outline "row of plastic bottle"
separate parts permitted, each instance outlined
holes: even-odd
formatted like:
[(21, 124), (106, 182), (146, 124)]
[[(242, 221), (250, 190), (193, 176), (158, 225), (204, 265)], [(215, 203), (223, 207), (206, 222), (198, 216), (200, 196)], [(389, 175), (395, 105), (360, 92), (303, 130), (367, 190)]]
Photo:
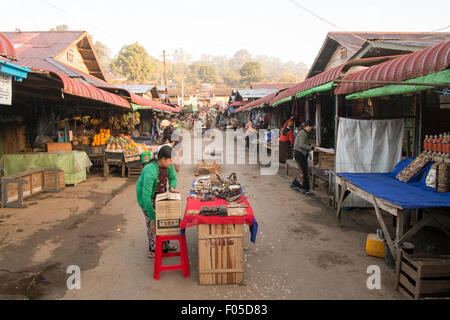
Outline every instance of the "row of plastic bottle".
[(426, 135), (424, 141), (424, 153), (431, 156), (440, 156), (446, 158), (450, 158), (450, 133), (444, 133), (437, 135)]

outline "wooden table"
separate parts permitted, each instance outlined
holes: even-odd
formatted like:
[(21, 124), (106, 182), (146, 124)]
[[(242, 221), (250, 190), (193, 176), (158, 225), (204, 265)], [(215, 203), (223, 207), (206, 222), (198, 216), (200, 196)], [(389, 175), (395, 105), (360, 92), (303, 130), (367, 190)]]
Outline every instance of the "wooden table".
[[(342, 214), (342, 206), (345, 199), (351, 192), (371, 203), (374, 207), (376, 216), (384, 234), (389, 249), (393, 257), (397, 257), (397, 251), (405, 241), (413, 236), (429, 222), (434, 221), (450, 238), (450, 234), (443, 227), (442, 229), (440, 222), (434, 217), (433, 213), (429, 213), (419, 222), (413, 227), (405, 233), (406, 224), (409, 220), (411, 211), (400, 206), (382, 199), (371, 194), (360, 188), (346, 179), (335, 173), (335, 181), (337, 188), (336, 200), (337, 198), (338, 200), (336, 216), (338, 220), (339, 224), (341, 224)], [(386, 211), (397, 218), (396, 229), (396, 238), (393, 240), (388, 230), (381, 214), (382, 210)]]

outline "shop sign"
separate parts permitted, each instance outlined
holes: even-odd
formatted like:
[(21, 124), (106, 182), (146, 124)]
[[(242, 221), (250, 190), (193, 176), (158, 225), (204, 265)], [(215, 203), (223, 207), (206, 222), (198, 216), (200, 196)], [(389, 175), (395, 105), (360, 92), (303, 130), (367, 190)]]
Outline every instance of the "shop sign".
[(7, 75), (3, 74), (0, 73), (0, 105), (11, 105), (12, 103), (12, 76)]
[(75, 61), (74, 60), (74, 53), (72, 49), (69, 49), (67, 52), (67, 60), (71, 62)]

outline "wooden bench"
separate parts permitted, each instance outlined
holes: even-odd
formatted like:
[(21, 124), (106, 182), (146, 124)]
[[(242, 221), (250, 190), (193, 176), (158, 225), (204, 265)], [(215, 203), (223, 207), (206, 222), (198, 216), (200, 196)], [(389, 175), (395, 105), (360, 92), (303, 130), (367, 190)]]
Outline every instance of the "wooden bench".
[(1, 178), (1, 207), (27, 208), (27, 207), (23, 202), (24, 198), (27, 198), (42, 192), (60, 192), (65, 187), (64, 180), (64, 171), (57, 169), (39, 168), (18, 173), (13, 175), (5, 176)]

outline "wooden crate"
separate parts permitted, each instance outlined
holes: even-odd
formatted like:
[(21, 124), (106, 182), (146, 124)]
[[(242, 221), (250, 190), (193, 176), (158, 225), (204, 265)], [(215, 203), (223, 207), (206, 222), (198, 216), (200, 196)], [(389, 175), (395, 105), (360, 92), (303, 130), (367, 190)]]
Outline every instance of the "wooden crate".
[[(55, 189), (54, 174), (53, 172), (45, 172), (44, 175), (44, 183), (45, 189)], [(65, 171), (61, 170), (58, 172), (59, 178), (59, 184), (58, 188), (59, 190), (63, 190), (65, 187), (65, 181), (64, 172)]]
[(401, 249), (399, 249), (398, 254), (396, 268), (395, 286), (397, 290), (407, 297), (413, 299), (450, 297), (450, 259), (447, 257), (446, 259), (436, 258), (414, 258), (410, 256)]
[(72, 151), (72, 144), (70, 143), (47, 143), (47, 152), (64, 151)]
[(238, 284), (243, 282), (244, 265), (243, 256), (243, 224), (231, 224), (217, 225), (199, 224), (198, 229), (199, 275), (199, 284)]
[[(53, 188), (54, 180), (52, 180), (53, 185), (49, 187), (48, 184), (48, 174), (54, 179), (54, 173), (48, 169), (39, 168), (18, 173), (13, 175), (2, 177), (1, 190), (1, 207), (17, 207), (22, 208), (27, 206), (23, 204), (23, 199), (45, 191), (57, 192), (62, 188)], [(64, 175), (62, 179), (64, 184)], [(19, 202), (16, 204), (13, 202)], [(61, 171), (63, 176), (63, 171)]]
[(139, 177), (141, 174), (143, 167), (142, 163), (141, 165), (130, 167), (128, 167), (128, 178), (139, 178)]
[(157, 235), (180, 235), (180, 225), (182, 216), (181, 205), (181, 193), (173, 193), (167, 192), (162, 194), (157, 194), (155, 202), (156, 232)]
[(319, 169), (321, 170), (325, 170), (334, 169), (335, 163), (335, 156), (334, 154), (330, 154), (321, 152), (319, 154), (319, 163), (318, 161)]

